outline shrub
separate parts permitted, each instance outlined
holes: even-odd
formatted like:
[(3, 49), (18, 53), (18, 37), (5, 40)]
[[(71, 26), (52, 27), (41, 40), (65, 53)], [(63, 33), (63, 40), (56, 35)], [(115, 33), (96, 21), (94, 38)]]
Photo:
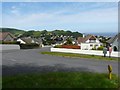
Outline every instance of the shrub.
[(21, 44), (19, 42), (13, 41), (3, 41), (0, 43), (5, 44)]
[(72, 41), (69, 37), (66, 41), (67, 42), (63, 45), (73, 45)]
[(57, 46), (54, 46), (54, 48), (61, 48), (63, 46), (59, 45), (55, 45)]
[(39, 44), (31, 43), (33, 44), (20, 44), (20, 48), (23, 49), (30, 49), (39, 48), (40, 47)]
[(96, 48), (92, 48), (92, 50), (96, 50)]
[(98, 50), (103, 50), (103, 46), (101, 46), (96, 49)]

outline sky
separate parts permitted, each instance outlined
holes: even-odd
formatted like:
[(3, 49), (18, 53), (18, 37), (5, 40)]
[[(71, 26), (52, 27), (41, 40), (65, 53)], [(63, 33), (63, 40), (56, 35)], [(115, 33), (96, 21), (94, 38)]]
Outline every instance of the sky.
[(2, 23), (1, 27), (5, 27), (21, 29), (26, 30), (54, 30), (58, 29), (76, 31), (84, 33), (93, 32), (117, 32), (118, 30), (118, 3), (116, 2), (2, 2)]

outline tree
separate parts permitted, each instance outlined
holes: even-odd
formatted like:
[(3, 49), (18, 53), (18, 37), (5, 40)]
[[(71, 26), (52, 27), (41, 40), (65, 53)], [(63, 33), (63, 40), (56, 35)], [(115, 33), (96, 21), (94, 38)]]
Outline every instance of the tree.
[(35, 31), (34, 30), (33, 35), (35, 38), (39, 38), (41, 34), (41, 32), (39, 31)]
[(72, 41), (69, 37), (68, 39), (67, 37), (65, 45), (73, 45)]
[(35, 31), (29, 31), (25, 32), (22, 36), (26, 37), (30, 36), (33, 37), (33, 32)]
[(73, 32), (72, 36), (76, 38), (84, 36), (80, 33), (78, 32), (77, 32)]
[(48, 33), (47, 30), (43, 30), (42, 32), (41, 30), (41, 35), (44, 36)]

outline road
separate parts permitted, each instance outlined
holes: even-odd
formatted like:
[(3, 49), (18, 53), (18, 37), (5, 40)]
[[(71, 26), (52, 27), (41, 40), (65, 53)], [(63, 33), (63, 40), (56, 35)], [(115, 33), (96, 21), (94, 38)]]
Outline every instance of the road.
[(113, 73), (117, 74), (118, 72), (118, 63), (117, 61), (113, 61), (97, 60), (90, 59), (76, 58), (70, 58), (57, 56), (45, 55), (44, 55), (39, 52), (46, 51), (50, 51), (50, 47), (43, 47), (45, 48), (37, 49), (22, 50), (4, 51), (2, 53), (2, 74), (5, 75), (11, 75), (25, 73), (34, 73), (38, 72), (42, 73), (49, 72), (58, 72), (56, 71), (62, 72), (66, 72), (77, 71), (81, 72), (82, 71), (95, 72), (102, 73), (106, 73), (108, 72), (107, 68), (108, 64), (112, 65), (113, 69)]

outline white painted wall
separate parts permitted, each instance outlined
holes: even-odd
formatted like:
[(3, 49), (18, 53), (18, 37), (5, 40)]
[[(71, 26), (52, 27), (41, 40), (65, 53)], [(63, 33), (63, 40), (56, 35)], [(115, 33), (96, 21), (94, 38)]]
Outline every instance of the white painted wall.
[[(97, 45), (96, 48), (100, 47), (101, 43), (81, 43), (81, 50), (89, 50), (95, 47), (95, 45)], [(91, 45), (92, 45), (92, 46), (91, 47)]]
[(97, 39), (96, 38), (96, 43), (100, 43), (101, 42)]
[(19, 45), (9, 44), (0, 44), (1, 49), (0, 47), (1, 51), (4, 50), (20, 50), (20, 46)]
[[(98, 55), (103, 56), (103, 51), (91, 50), (83, 50), (77, 49), (73, 49), (59, 48), (51, 48), (51, 52), (61, 52), (68, 53), (72, 53), (85, 54), (94, 55)], [(118, 57), (118, 52), (112, 52), (111, 55), (113, 57)], [(108, 51), (106, 56), (109, 56), (109, 52)], [(120, 57), (120, 56), (119, 55), (119, 57)]]
[(25, 42), (19, 38), (19, 39), (16, 40), (22, 44), (26, 44), (26, 42)]

